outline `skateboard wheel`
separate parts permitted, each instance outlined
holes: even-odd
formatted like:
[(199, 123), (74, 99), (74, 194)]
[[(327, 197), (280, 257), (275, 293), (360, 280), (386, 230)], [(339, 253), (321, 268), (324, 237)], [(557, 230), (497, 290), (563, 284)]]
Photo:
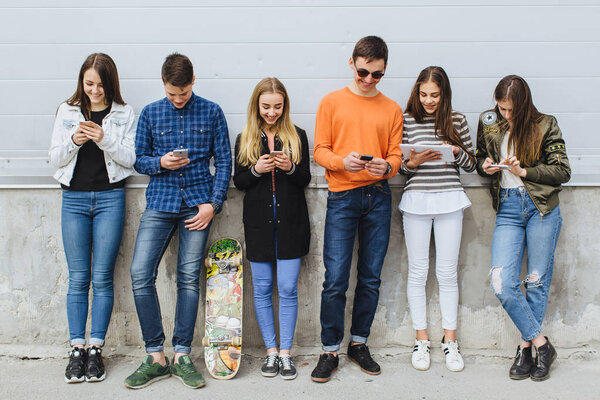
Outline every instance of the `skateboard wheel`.
[(242, 257), (237, 257), (233, 259), (233, 265), (236, 267), (238, 267), (242, 265)]
[(242, 337), (236, 336), (232, 338), (232, 344), (235, 346), (241, 346), (242, 344)]
[(210, 338), (205, 336), (205, 337), (202, 338), (202, 345), (206, 347), (210, 346)]
[(212, 267), (211, 266), (210, 258), (206, 258), (205, 261), (205, 266), (208, 268)]

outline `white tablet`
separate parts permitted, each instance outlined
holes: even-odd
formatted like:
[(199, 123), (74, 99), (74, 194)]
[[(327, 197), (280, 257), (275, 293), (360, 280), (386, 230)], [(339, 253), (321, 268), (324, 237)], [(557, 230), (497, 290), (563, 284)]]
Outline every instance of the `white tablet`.
[(455, 162), (455, 157), (452, 151), (452, 147), (449, 145), (424, 145), (404, 144), (400, 144), (403, 155), (406, 160), (409, 160), (410, 156), (411, 149), (414, 149), (416, 153), (420, 153), (429, 149), (433, 149), (435, 151), (439, 151), (442, 155), (442, 159), (439, 161), (450, 162)]

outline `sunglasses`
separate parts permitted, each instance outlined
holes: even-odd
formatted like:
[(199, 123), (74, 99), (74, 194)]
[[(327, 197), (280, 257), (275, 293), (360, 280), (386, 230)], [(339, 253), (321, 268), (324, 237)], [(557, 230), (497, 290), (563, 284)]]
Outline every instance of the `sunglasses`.
[(355, 65), (355, 69), (359, 77), (364, 78), (365, 78), (369, 75), (371, 75), (375, 80), (380, 79), (384, 76), (384, 72), (378, 71), (371, 72), (365, 69), (357, 69)]

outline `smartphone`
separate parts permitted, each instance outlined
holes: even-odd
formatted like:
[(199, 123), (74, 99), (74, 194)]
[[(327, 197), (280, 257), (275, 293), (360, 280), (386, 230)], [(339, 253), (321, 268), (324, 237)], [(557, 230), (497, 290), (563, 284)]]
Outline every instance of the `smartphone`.
[(491, 164), (490, 167), (496, 167), (506, 170), (510, 170), (511, 168), (510, 166), (503, 164)]
[(284, 151), (279, 150), (275, 150), (270, 152), (270, 158), (273, 158), (277, 156), (277, 155), (281, 155), (284, 154)]
[(94, 122), (90, 121), (82, 121), (78, 124), (87, 126), (92, 127), (96, 126), (96, 124)]
[(189, 153), (188, 149), (176, 149), (172, 151), (173, 155), (176, 156), (184, 158), (188, 158), (188, 153)]
[(370, 161), (374, 158), (373, 157), (372, 155), (361, 155), (360, 158), (360, 160), (366, 161)]

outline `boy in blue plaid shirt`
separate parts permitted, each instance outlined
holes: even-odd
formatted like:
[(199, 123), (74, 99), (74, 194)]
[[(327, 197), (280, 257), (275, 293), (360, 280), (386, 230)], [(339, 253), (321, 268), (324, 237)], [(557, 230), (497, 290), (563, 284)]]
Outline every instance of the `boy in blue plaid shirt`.
[[(162, 78), (167, 97), (146, 106), (140, 114), (136, 137), (136, 171), (151, 176), (146, 193), (147, 205), (140, 222), (131, 269), (132, 284), (135, 302), (147, 354), (146, 358), (137, 370), (125, 380), (125, 386), (135, 389), (144, 387), (155, 381), (174, 375), (188, 387), (197, 388), (204, 386), (204, 380), (189, 358), (199, 303), (199, 282), (205, 247), (212, 219), (220, 210), (225, 199), (231, 172), (231, 152), (227, 126), (223, 112), (218, 105), (194, 94), (192, 90), (195, 78), (191, 61), (185, 56), (174, 53), (167, 57), (162, 68)], [(177, 268), (177, 301), (174, 332), (172, 340), (175, 354), (172, 363), (164, 356), (163, 345), (165, 338), (155, 284), (159, 263), (175, 230), (179, 230), (179, 246)], [(210, 174), (209, 163), (214, 158), (215, 175)]]

